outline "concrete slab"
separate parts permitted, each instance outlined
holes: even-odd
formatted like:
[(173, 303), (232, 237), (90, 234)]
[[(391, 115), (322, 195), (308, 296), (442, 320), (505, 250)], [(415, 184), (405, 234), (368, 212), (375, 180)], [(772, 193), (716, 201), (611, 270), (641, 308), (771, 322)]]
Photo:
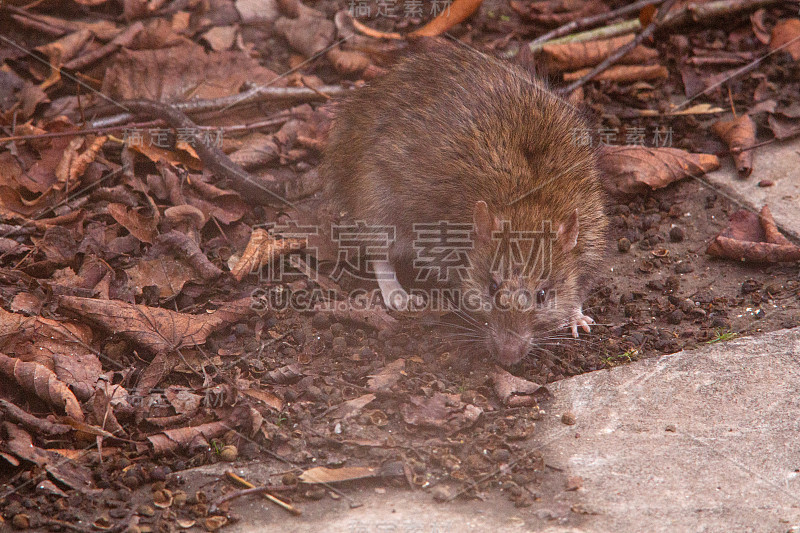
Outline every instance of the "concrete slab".
[[(728, 341), (604, 371), (587, 374), (559, 382), (551, 388), (554, 396), (530, 443), (530, 450), (541, 450), (550, 469), (541, 488), (542, 499), (530, 508), (516, 508), (499, 494), (485, 501), (436, 503), (429, 494), (361, 484), (343, 490), (344, 498), (306, 504), (303, 517), (292, 517), (254, 498), (243, 499), (232, 510), (243, 518), (230, 531), (344, 532), (355, 533), (401, 532), (438, 533), (457, 531), (637, 532), (707, 531), (800, 532), (800, 328), (748, 338)], [(580, 476), (583, 485), (578, 491), (564, 491), (566, 478)], [(244, 473), (251, 479), (267, 479), (267, 473), (258, 474), (258, 465), (249, 465)], [(566, 426), (560, 420), (565, 411), (575, 414), (576, 425)]]
[[(800, 527), (800, 328), (716, 344), (700, 350), (682, 352), (607, 371), (583, 375), (555, 384), (551, 415), (538, 434), (549, 441), (542, 450), (548, 461), (583, 479), (585, 506), (594, 513), (583, 527), (588, 531), (788, 531)], [(565, 428), (555, 417), (570, 409), (578, 419), (565, 436), (555, 436)]]
[[(780, 143), (774, 143), (755, 149), (754, 170), (749, 178), (739, 179), (731, 157), (721, 157), (721, 168), (704, 176), (705, 181), (737, 203), (758, 212), (764, 204), (768, 204), (776, 222), (787, 235), (800, 240), (800, 138)], [(759, 187), (758, 182), (765, 179), (773, 181), (776, 185), (769, 187)]]

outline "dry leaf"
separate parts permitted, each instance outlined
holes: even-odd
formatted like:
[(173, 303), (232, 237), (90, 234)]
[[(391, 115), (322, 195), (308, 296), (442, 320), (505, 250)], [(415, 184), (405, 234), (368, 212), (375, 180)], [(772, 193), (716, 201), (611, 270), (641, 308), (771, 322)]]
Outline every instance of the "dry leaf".
[(754, 150), (750, 150), (740, 151), (744, 148), (748, 148), (754, 145), (756, 140), (756, 126), (752, 119), (749, 115), (743, 115), (730, 121), (718, 121), (712, 125), (712, 131), (726, 143), (732, 153), (736, 166), (738, 172), (741, 177), (747, 177), (752, 173), (753, 165)]
[(339, 468), (315, 467), (303, 472), (298, 478), (301, 482), (310, 484), (329, 483), (341, 482), (374, 477), (380, 475), (381, 469), (374, 467), (345, 467)]
[(650, 148), (638, 146), (606, 146), (601, 153), (598, 163), (606, 178), (603, 183), (612, 194), (635, 194), (664, 187), (675, 181), (694, 175), (700, 175), (719, 168), (719, 162), (716, 156), (708, 154), (694, 154), (674, 148)]
[[(546, 64), (549, 70), (556, 72), (579, 69), (597, 65), (618, 49), (634, 39), (634, 34), (609, 39), (570, 43), (572, 42), (546, 45), (541, 48), (546, 57)], [(618, 63), (625, 64), (635, 64), (644, 63), (654, 60), (659, 56), (657, 50), (639, 45), (622, 57)]]
[(244, 394), (262, 402), (276, 411), (280, 412), (284, 406), (283, 400), (271, 393), (260, 389), (247, 388), (240, 391)]
[(398, 382), (404, 371), (405, 367), (405, 359), (401, 358), (386, 365), (378, 374), (371, 376), (368, 381), (368, 388), (372, 391), (382, 391), (389, 390), (392, 386)]
[(328, 411), (329, 416), (334, 419), (341, 419), (345, 420), (359, 414), (362, 409), (377, 397), (373, 394), (366, 394), (361, 396), (344, 402)]
[(767, 205), (764, 205), (759, 216), (747, 210), (740, 210), (730, 216), (728, 227), (720, 233), (708, 247), (707, 252), (711, 255), (735, 260), (762, 263), (789, 262), (800, 261), (800, 248), (785, 237), (779, 232)]
[[(613, 66), (598, 74), (591, 79), (595, 81), (604, 81), (627, 82), (656, 79), (665, 79), (669, 76), (667, 68), (660, 65), (644, 66), (630, 66), (622, 65), (620, 66)], [(574, 81), (579, 79), (590, 72), (592, 69), (584, 69), (573, 72), (563, 74), (564, 81)]]
[(12, 379), (25, 391), (34, 394), (40, 399), (61, 409), (76, 420), (83, 421), (84, 417), (78, 400), (65, 383), (59, 380), (54, 372), (42, 365), (34, 362), (24, 362), (16, 358), (0, 353), (0, 372)]
[(772, 52), (780, 48), (788, 52), (795, 61), (800, 60), (800, 19), (796, 18), (785, 19), (778, 22), (773, 29), (769, 47)]
[(258, 228), (253, 231), (247, 246), (240, 259), (231, 269), (231, 274), (237, 281), (241, 281), (246, 275), (267, 266), (284, 254), (296, 250), (301, 249), (306, 245), (306, 240), (289, 238), (285, 239), (276, 239), (265, 230)]
[(411, 33), (410, 36), (415, 37), (433, 37), (441, 35), (450, 29), (468, 18), (478, 10), (483, 0), (455, 0), (450, 6), (423, 27)]
[(144, 260), (140, 261), (131, 268), (125, 270), (137, 295), (141, 295), (143, 287), (150, 286), (156, 286), (159, 290), (159, 298), (164, 299), (170, 298), (178, 294), (187, 282), (199, 279), (194, 269), (181, 260), (163, 256), (157, 259), (149, 261)]
[(537, 400), (544, 398), (550, 395), (549, 391), (544, 387), (535, 383), (513, 375), (496, 365), (494, 371), (491, 376), (495, 392), (505, 405), (516, 407), (537, 405)]
[(413, 426), (443, 430), (448, 434), (468, 428), (476, 422), (482, 413), (482, 409), (474, 405), (462, 402), (459, 395), (453, 394), (435, 393), (432, 397), (416, 396), (409, 398), (409, 402), (402, 405), (401, 412), (405, 422)]
[(157, 236), (157, 226), (160, 216), (154, 215), (148, 206), (146, 213), (142, 214), (138, 211), (122, 204), (114, 203), (110, 203), (107, 207), (108, 214), (140, 241), (152, 244), (155, 240)]
[(60, 307), (78, 314), (100, 325), (109, 331), (116, 333), (148, 349), (153, 353), (168, 352), (181, 348), (205, 343), (207, 337), (210, 333), (244, 318), (249, 314), (251, 300), (247, 298), (227, 303), (214, 312), (198, 315), (179, 313), (166, 309), (130, 304), (119, 301), (63, 296), (59, 301)]

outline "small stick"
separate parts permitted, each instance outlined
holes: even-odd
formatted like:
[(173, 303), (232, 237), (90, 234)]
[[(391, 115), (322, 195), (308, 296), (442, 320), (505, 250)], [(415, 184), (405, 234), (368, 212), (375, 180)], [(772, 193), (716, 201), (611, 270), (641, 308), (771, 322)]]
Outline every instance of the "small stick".
[(645, 28), (631, 41), (617, 50), (585, 75), (560, 91), (564, 94), (569, 94), (615, 63), (643, 41), (651, 36), (663, 23), (666, 19), (666, 15), (676, 0), (667, 0), (662, 5), (654, 21)]
[(636, 12), (649, 5), (658, 5), (664, 2), (664, 0), (641, 0), (629, 5), (608, 12), (586, 17), (572, 21), (562, 26), (544, 34), (531, 41), (528, 45), (534, 52), (534, 47), (539, 48), (538, 45), (554, 39), (560, 37), (567, 35), (577, 30), (593, 27), (600, 23), (605, 22), (614, 18)]
[(138, 34), (144, 29), (144, 26), (139, 20), (118, 34), (106, 44), (88, 53), (71, 60), (62, 66), (70, 70), (78, 70), (97, 61), (102, 58), (113, 53), (122, 47), (129, 45)]
[[(229, 471), (225, 473), (226, 478), (236, 484), (246, 487), (246, 489), (225, 497), (218, 501), (215, 506), (234, 498), (248, 494), (262, 493), (265, 498), (293, 514), (298, 516), (302, 514), (301, 510), (269, 494), (268, 490), (276, 490), (275, 486), (255, 487), (252, 483)], [(277, 490), (283, 490), (279, 486)]]

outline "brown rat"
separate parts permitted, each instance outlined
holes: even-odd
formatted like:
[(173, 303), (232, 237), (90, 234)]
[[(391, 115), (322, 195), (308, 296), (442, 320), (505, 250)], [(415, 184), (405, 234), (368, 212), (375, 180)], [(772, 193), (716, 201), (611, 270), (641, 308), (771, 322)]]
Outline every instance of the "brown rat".
[[(459, 46), (444, 45), (401, 60), (392, 71), (342, 100), (326, 146), (321, 170), (351, 219), (395, 227), (395, 237), (386, 260), (375, 261), (374, 270), (386, 305), (395, 308), (405, 308), (410, 298), (397, 281), (396, 268), (413, 265), (420, 247), (415, 248), (415, 224), (439, 223), (472, 224), (471, 247), (465, 253), (470, 266), (467, 274), (448, 281), (470, 299), (464, 309), (472, 334), (504, 364), (518, 363), (535, 345), (545, 345), (563, 336), (567, 326), (577, 338), (578, 326), (588, 332), (592, 319), (584, 315), (581, 306), (591, 274), (597, 272), (605, 245), (606, 218), (603, 211), (604, 202), (593, 150), (572, 141), (587, 126), (576, 110), (519, 68)], [(501, 293), (522, 305), (496, 305)]]

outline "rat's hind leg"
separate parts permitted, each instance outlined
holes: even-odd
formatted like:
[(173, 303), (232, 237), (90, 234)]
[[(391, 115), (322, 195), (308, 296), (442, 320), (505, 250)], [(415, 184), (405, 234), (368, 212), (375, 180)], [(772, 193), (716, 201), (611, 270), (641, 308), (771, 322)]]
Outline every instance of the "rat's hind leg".
[(392, 264), (388, 261), (374, 261), (374, 270), (385, 306), (389, 309), (400, 311), (408, 309), (410, 302), (416, 306), (420, 306), (419, 296), (410, 296), (403, 288), (398, 281), (396, 272)]
[(590, 325), (594, 323), (594, 320), (590, 317), (583, 314), (582, 307), (578, 306), (576, 310), (572, 314), (569, 325), (573, 338), (578, 338), (578, 327), (580, 326), (586, 333), (590, 333)]

